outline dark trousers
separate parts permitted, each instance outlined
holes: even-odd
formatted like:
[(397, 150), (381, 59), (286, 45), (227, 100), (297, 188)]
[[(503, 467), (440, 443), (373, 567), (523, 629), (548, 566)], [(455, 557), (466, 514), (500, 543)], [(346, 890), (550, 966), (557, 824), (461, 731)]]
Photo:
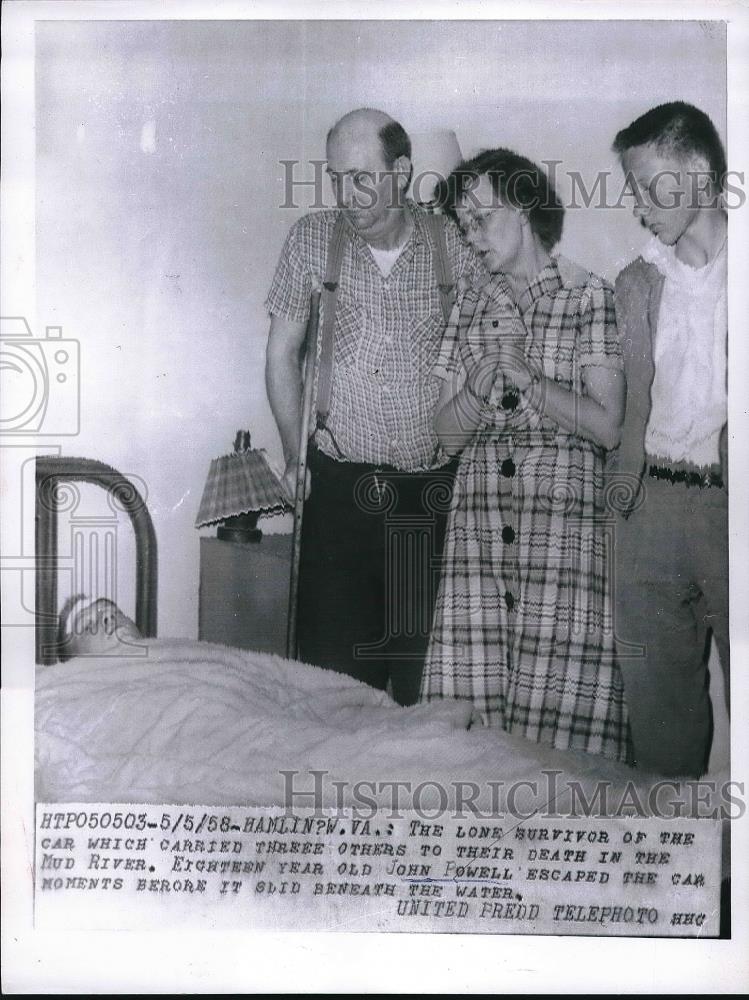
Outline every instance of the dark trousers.
[(394, 699), (405, 706), (418, 700), (424, 658), (431, 628), (440, 571), (447, 514), (449, 510), (456, 461), (434, 472), (405, 473), (389, 467), (335, 461), (310, 447), (311, 494), (305, 504), (299, 581), (298, 654), (301, 660), (350, 675), (374, 687), (384, 690), (390, 679)]
[(637, 767), (669, 776), (698, 777), (705, 771), (711, 742), (712, 717), (708, 691), (707, 640), (711, 632), (717, 644), (727, 697), (729, 693), (727, 498), (725, 490), (692, 486), (647, 478), (642, 506), (616, 525), (616, 613), (615, 624), (620, 665), (624, 679)]

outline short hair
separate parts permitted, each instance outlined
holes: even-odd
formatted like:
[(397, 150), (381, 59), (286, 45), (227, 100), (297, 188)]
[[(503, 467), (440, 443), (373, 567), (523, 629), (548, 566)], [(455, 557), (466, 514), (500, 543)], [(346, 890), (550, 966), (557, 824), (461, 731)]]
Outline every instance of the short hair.
[(612, 150), (620, 156), (629, 149), (644, 145), (654, 145), (661, 151), (671, 152), (679, 158), (687, 158), (695, 154), (704, 158), (708, 164), (712, 180), (719, 191), (723, 191), (727, 168), (725, 151), (715, 125), (706, 113), (686, 102), (676, 101), (655, 106), (616, 134)]
[(392, 121), (379, 128), (378, 135), (381, 145), (384, 162), (389, 169), (399, 157), (404, 156), (410, 159), (412, 154), (412, 144), (408, 134), (400, 123), (396, 121)]
[(564, 219), (564, 207), (553, 185), (545, 171), (531, 160), (506, 148), (498, 148), (483, 151), (471, 159), (461, 163), (440, 188), (440, 197), (446, 199), (443, 209), (449, 215), (455, 218), (455, 206), (479, 178), (484, 175), (488, 176), (495, 194), (503, 204), (513, 207), (526, 213), (532, 231), (547, 250), (551, 250), (561, 239)]
[(458, 187), (458, 167), (445, 178), (440, 178), (434, 188), (432, 201), (432, 205), (440, 210), (455, 222), (458, 222), (456, 207), (458, 199), (457, 187)]
[[(383, 160), (389, 169), (401, 155), (410, 159), (412, 154), (412, 146), (410, 138), (403, 126), (397, 121), (391, 120), (386, 122), (378, 130), (377, 135), (380, 143)], [(328, 144), (342, 122), (338, 121), (328, 131), (326, 138), (326, 144)], [(364, 112), (370, 109), (359, 109)], [(349, 118), (349, 115), (343, 117)]]
[(67, 598), (62, 607), (58, 616), (57, 637), (57, 654), (59, 660), (63, 662), (71, 658), (70, 645), (73, 638), (73, 624), (75, 616), (80, 609), (80, 605), (89, 600), (85, 593), (76, 593)]

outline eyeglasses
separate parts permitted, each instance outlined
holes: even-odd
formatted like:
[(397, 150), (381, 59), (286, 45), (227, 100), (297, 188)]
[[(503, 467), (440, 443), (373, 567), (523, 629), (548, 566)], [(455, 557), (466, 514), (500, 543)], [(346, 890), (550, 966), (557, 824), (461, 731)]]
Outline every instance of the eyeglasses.
[(458, 214), (459, 225), (461, 230), (467, 235), (481, 232), (487, 227), (492, 216), (498, 209), (488, 209), (482, 214), (473, 213)]

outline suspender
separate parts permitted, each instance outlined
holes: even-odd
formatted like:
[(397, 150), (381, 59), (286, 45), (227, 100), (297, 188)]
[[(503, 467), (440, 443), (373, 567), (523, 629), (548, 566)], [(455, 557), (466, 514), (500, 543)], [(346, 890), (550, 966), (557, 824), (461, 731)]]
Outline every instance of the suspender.
[[(323, 319), (321, 331), (321, 344), (318, 371), (316, 428), (321, 429), (325, 427), (330, 408), (333, 364), (335, 315), (343, 256), (351, 236), (351, 230), (342, 212), (336, 220), (328, 250), (326, 273), (322, 291)], [(446, 245), (444, 217), (433, 213), (423, 215), (432, 251), (432, 259), (443, 315), (447, 323), (455, 298), (455, 287)]]
[(448, 322), (455, 300), (455, 286), (449, 259), (447, 253), (445, 231), (444, 216), (429, 212), (425, 217), (426, 227), (432, 246), (432, 257), (443, 314), (446, 323)]
[(317, 407), (316, 427), (324, 428), (330, 409), (332, 378), (335, 316), (343, 254), (350, 237), (350, 229), (342, 212), (336, 221), (328, 250), (327, 266), (322, 295), (323, 307), (323, 321), (321, 333), (321, 347), (318, 372)]

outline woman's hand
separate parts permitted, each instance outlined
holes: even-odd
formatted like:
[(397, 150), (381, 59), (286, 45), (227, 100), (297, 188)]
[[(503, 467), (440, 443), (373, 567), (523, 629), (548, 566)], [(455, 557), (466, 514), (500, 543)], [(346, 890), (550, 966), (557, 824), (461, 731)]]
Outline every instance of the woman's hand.
[(524, 337), (512, 338), (508, 337), (499, 341), (497, 349), (497, 367), (508, 380), (512, 383), (522, 392), (530, 386), (533, 380), (533, 376), (524, 351)]
[(489, 399), (498, 374), (502, 374), (522, 391), (532, 382), (532, 377), (525, 354), (525, 331), (516, 314), (512, 309), (505, 314), (483, 321), (481, 327), (481, 342), (487, 346), (480, 360), (469, 370), (467, 380), (468, 389), (481, 399)]
[(465, 387), (469, 394), (479, 400), (488, 400), (498, 373), (499, 354), (493, 349), (486, 352), (480, 360), (474, 364), (467, 373)]

